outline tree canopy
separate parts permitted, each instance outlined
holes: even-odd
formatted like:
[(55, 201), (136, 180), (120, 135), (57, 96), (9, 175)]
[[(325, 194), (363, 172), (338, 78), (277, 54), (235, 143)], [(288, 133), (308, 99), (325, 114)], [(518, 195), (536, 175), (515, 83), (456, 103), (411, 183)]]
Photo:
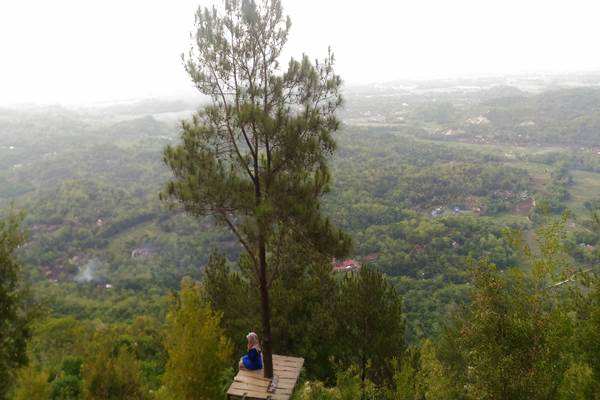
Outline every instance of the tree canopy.
[(229, 366), (231, 357), (231, 345), (220, 327), (220, 314), (212, 310), (208, 301), (203, 287), (188, 280), (183, 280), (180, 295), (173, 299), (167, 318), (167, 325), (165, 343), (169, 356), (164, 378), (166, 390), (174, 399), (187, 399), (191, 398), (208, 400), (218, 398), (221, 393), (220, 377)]
[(31, 309), (28, 303), (28, 297), (21, 278), (21, 266), (15, 255), (15, 251), (24, 241), (24, 234), (21, 230), (20, 226), (23, 218), (22, 214), (11, 212), (4, 220), (0, 220), (0, 397), (5, 395), (13, 383), (15, 369), (26, 364), (27, 360), (26, 349), (26, 344), (30, 334), (30, 315)]
[(265, 376), (272, 377), (270, 310), (268, 291), (281, 268), (282, 244), (290, 240), (301, 242), (315, 252), (332, 256), (345, 254), (351, 242), (323, 216), (320, 207), (320, 198), (327, 191), (330, 179), (328, 160), (336, 148), (332, 134), (340, 127), (335, 112), (342, 103), (340, 77), (334, 73), (334, 56), (330, 51), (325, 61), (313, 63), (305, 54), (299, 62), (292, 58), (283, 72), (278, 61), (286, 41), (291, 25), (290, 18), (285, 18), (280, 0), (251, 1), (225, 0), (220, 7), (199, 9), (196, 15), (195, 43), (184, 58), (187, 71), (198, 90), (211, 98), (211, 103), (189, 121), (181, 123), (181, 143), (165, 148), (163, 160), (173, 173), (173, 178), (165, 187), (162, 197), (180, 205), (188, 212), (198, 216), (211, 215), (230, 228), (244, 248), (260, 288)]

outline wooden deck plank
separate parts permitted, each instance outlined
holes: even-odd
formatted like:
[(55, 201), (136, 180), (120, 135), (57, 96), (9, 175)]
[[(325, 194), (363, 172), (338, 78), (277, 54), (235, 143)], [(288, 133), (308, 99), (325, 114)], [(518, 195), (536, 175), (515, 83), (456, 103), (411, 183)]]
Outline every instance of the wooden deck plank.
[[(241, 376), (237, 376), (234, 378), (234, 382), (238, 382), (250, 384), (267, 388), (269, 383), (268, 381), (258, 380), (247, 377)], [(281, 377), (277, 387), (288, 388), (294, 388), (296, 381), (296, 379), (283, 379)]]
[(303, 365), (304, 363), (304, 359), (302, 358), (282, 357), (275, 357), (273, 358), (274, 364), (284, 364)]
[(276, 368), (274, 368), (274, 371), (289, 371), (294, 372), (298, 370), (300, 368), (293, 366), (279, 366)]
[[(238, 383), (241, 385), (251, 385), (255, 387), (261, 387), (265, 389), (265, 391), (268, 386), (269, 385), (266, 385), (262, 382), (241, 378), (236, 378), (235, 380), (234, 378), (234, 383)], [(296, 382), (289, 380), (285, 382), (278, 383), (277, 387), (279, 388), (286, 389), (293, 389), (293, 386), (294, 388)], [(236, 386), (234, 385), (232, 384), (232, 386)]]
[[(267, 389), (261, 386), (256, 386), (251, 384), (239, 382), (236, 382), (231, 385), (230, 389), (235, 389), (245, 391), (265, 392)], [(286, 388), (278, 387), (276, 391), (277, 394), (284, 394), (291, 395), (293, 391), (293, 388)]]
[(274, 373), (278, 378), (275, 393), (267, 393), (271, 380), (263, 377), (264, 370), (251, 371), (245, 370), (240, 370), (234, 379), (234, 381), (227, 392), (229, 399), (240, 399), (244, 397), (249, 400), (265, 400), (269, 398), (273, 400), (289, 400), (295, 388), (302, 367), (305, 359), (286, 356), (273, 355)]
[[(278, 375), (282, 378), (297, 378), (299, 374), (299, 368), (294, 370), (290, 370), (284, 369), (274, 368), (274, 374)], [(270, 382), (270, 379), (263, 377), (264, 373), (262, 369), (257, 371), (240, 371), (239, 375), (245, 376), (249, 376), (258, 379), (265, 380)]]
[(273, 400), (288, 400), (291, 396), (287, 394), (274, 394), (266, 393), (261, 391), (259, 392), (247, 390), (242, 390), (234, 389), (227, 392), (230, 399), (231, 398), (237, 398), (242, 399), (244, 395), (246, 400), (265, 400), (269, 398)]
[[(238, 382), (234, 382), (230, 387), (231, 389), (235, 389), (248, 390), (265, 392), (266, 388), (259, 386), (253, 385), (249, 383)], [(290, 394), (293, 392), (293, 388), (287, 387), (288, 388), (278, 387), (276, 391), (276, 393), (281, 394)]]
[(280, 358), (274, 358), (274, 363), (287, 363), (300, 364), (304, 364), (304, 359), (302, 358), (282, 357), (278, 357)]
[(304, 358), (300, 357), (290, 356), (288, 356), (273, 354), (272, 357), (275, 360), (287, 360), (297, 362), (304, 362)]

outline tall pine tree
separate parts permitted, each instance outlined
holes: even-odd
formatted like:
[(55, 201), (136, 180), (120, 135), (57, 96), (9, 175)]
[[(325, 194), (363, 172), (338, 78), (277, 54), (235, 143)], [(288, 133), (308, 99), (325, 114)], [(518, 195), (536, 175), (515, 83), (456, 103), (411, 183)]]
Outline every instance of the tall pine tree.
[[(357, 273), (347, 274), (341, 283), (338, 316), (341, 320), (340, 327), (341, 331), (340, 336), (344, 342), (345, 354), (342, 361), (354, 364), (358, 366), (363, 384), (363, 388), (367, 378), (379, 385), (390, 381), (393, 375), (392, 360), (401, 357), (404, 351), (404, 324), (401, 308), (401, 299), (395, 288), (383, 273), (372, 268), (364, 267)], [(363, 390), (363, 399), (366, 394)]]
[(340, 92), (341, 78), (333, 72), (334, 56), (330, 53), (323, 62), (312, 62), (305, 54), (300, 61), (290, 60), (285, 71), (281, 70), (278, 60), (286, 43), (291, 24), (289, 17), (285, 18), (280, 0), (224, 0), (221, 7), (199, 9), (196, 16), (195, 42), (185, 60), (186, 69), (198, 90), (210, 98), (211, 104), (181, 126), (181, 143), (165, 148), (164, 161), (173, 172), (173, 178), (165, 187), (161, 197), (183, 207), (187, 212), (198, 216), (213, 215), (218, 223), (228, 226), (244, 248), (246, 257), (255, 275), (260, 290), (264, 372), (266, 377), (273, 377), (269, 289), (279, 274), (282, 266), (281, 244), (290, 241), (301, 243), (312, 251), (330, 256), (343, 255), (349, 248), (349, 239), (322, 216), (319, 199), (327, 191), (330, 176), (327, 163), (336, 148), (332, 133), (340, 127), (334, 112), (342, 103)]

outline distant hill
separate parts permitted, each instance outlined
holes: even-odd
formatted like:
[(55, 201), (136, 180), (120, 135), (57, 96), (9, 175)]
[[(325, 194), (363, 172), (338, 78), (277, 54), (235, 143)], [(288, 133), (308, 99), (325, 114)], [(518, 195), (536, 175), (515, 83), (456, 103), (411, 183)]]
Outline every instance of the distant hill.
[(102, 129), (106, 133), (116, 137), (131, 136), (163, 136), (172, 135), (174, 131), (173, 127), (158, 121), (152, 116), (148, 115), (140, 118), (124, 120)]
[[(445, 124), (446, 128), (455, 130), (451, 139), (470, 138), (477, 137), (481, 140), (504, 143), (537, 143), (573, 146), (600, 146), (600, 88), (589, 88), (582, 88), (554, 90), (535, 95), (523, 93), (517, 90), (507, 90), (506, 96), (497, 96), (486, 98), (489, 92), (484, 93), (480, 102), (455, 112), (452, 122)], [(476, 118), (486, 123), (473, 123)]]
[(193, 109), (196, 109), (201, 101), (201, 99), (197, 99), (193, 101), (183, 100), (146, 99), (148, 100), (145, 100), (117, 103), (104, 106), (93, 109), (94, 112), (101, 112), (109, 114), (128, 115), (134, 115), (155, 114), (177, 112)]

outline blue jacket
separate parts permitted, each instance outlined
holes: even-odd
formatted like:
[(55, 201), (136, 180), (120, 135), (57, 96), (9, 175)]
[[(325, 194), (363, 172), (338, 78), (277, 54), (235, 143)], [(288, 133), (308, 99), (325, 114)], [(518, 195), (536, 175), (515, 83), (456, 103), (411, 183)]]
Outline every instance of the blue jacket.
[(262, 369), (262, 360), (260, 352), (253, 347), (247, 354), (243, 356), (243, 363), (246, 369), (251, 370), (257, 370)]

